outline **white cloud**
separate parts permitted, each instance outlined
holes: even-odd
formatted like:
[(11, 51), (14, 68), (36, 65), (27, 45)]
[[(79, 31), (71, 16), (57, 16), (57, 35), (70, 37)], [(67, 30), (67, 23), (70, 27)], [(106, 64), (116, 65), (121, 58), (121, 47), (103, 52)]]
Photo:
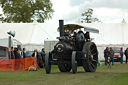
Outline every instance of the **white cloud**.
[[(79, 6), (82, 2), (83, 4), (85, 0), (74, 0), (69, 0), (69, 4), (72, 8), (74, 6)], [(92, 1), (90, 0), (86, 0), (87, 1)]]
[(100, 19), (103, 23), (119, 23), (124, 19), (125, 19), (127, 23), (128, 19), (128, 7), (127, 9), (128, 5), (128, 1), (126, 0), (52, 0), (53, 4), (53, 7), (55, 11), (53, 18), (53, 20), (51, 22), (55, 20), (59, 20), (60, 18), (63, 19), (68, 22), (76, 22), (80, 17), (82, 12), (83, 12), (88, 8), (92, 8), (94, 10), (93, 15), (94, 13), (94, 17), (96, 17)]
[(128, 3), (127, 5), (128, 1), (126, 0), (92, 0), (91, 4), (90, 4), (92, 7), (99, 8), (103, 7), (108, 8), (116, 8), (123, 9), (121, 8), (126, 9), (127, 9), (127, 7)]
[[(53, 15), (53, 16), (52, 20), (48, 20), (45, 22), (56, 22), (60, 19), (64, 19), (67, 22), (76, 22), (80, 17), (82, 12), (83, 12), (88, 8), (92, 8), (94, 10), (93, 15), (94, 13), (94, 17), (96, 17), (100, 19), (103, 23), (120, 23), (122, 19), (125, 19), (127, 23), (128, 21), (128, 0), (51, 0), (53, 4), (53, 8), (55, 11)], [(2, 13), (2, 9), (0, 9), (0, 13)]]
[[(73, 7), (72, 10), (69, 11), (68, 14), (67, 14), (64, 16), (62, 17), (67, 21), (71, 20), (69, 21), (71, 21), (77, 18), (79, 17), (77, 16), (80, 16), (79, 12), (78, 7)], [(69, 17), (69, 15), (70, 15), (70, 16)]]
[(69, 15), (68, 14), (70, 11), (70, 9), (73, 9), (69, 7), (69, 0), (64, 0), (66, 1), (62, 0), (51, 0), (52, 4), (53, 2), (53, 7), (54, 11), (55, 11), (53, 15), (52, 20), (48, 20), (45, 22), (52, 22), (50, 23), (56, 22), (60, 19), (63, 19), (63, 16)]

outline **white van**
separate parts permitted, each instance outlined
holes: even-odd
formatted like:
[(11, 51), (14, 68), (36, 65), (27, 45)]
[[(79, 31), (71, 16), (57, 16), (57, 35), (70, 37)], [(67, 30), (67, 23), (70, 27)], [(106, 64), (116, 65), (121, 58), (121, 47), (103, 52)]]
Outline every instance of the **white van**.
[(9, 51), (8, 47), (0, 46), (0, 59), (9, 59)]

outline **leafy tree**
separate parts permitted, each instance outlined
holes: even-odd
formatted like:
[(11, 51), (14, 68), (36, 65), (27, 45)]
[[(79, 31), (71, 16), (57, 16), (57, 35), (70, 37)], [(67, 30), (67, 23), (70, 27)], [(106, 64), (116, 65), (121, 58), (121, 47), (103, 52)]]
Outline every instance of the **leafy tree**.
[(0, 22), (4, 22), (4, 16), (3, 18), (2, 14), (0, 14)]
[(84, 12), (82, 14), (81, 23), (87, 23), (98, 22), (102, 22), (97, 18), (93, 18), (92, 14), (93, 16), (93, 9), (89, 8)]
[(8, 22), (16, 22), (14, 23), (25, 22), (23, 23), (28, 22), (33, 22), (35, 20), (38, 22), (43, 22), (48, 19), (52, 18), (52, 15), (54, 11), (52, 8), (52, 4), (50, 0), (0, 0), (0, 6), (2, 7), (3, 11), (4, 17), (3, 21)]
[(82, 18), (81, 22), (82, 22), (85, 23), (83, 22), (87, 23), (91, 23), (92, 21), (91, 20), (93, 12), (93, 9), (90, 8), (88, 9), (84, 12), (83, 11), (82, 16), (81, 20)]

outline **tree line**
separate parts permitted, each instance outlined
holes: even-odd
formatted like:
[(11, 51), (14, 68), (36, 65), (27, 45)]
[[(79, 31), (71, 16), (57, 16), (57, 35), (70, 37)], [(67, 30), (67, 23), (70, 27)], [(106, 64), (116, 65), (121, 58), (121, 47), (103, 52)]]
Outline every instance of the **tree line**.
[[(18, 23), (22, 22), (25, 23), (29, 23), (35, 21), (42, 23), (46, 21), (44, 20), (48, 20), (52, 18), (54, 11), (52, 2), (49, 0), (0, 0), (0, 7), (2, 8), (3, 14), (0, 14), (0, 21), (10, 23)], [(88, 8), (88, 9), (84, 11), (81, 15), (81, 18), (77, 21), (80, 21), (82, 23), (89, 23), (96, 22), (100, 22), (102, 21), (97, 18), (95, 18), (91, 15), (93, 15), (93, 10), (92, 8)]]

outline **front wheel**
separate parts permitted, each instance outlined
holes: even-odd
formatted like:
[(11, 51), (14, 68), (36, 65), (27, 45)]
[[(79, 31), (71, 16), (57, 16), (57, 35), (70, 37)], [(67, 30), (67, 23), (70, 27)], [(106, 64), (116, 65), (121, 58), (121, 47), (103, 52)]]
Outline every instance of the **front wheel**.
[(75, 75), (77, 72), (77, 64), (76, 55), (76, 51), (73, 51), (72, 54), (72, 71)]
[(49, 74), (51, 72), (51, 68), (50, 57), (50, 52), (48, 53), (46, 53), (45, 58), (45, 66), (46, 74)]

